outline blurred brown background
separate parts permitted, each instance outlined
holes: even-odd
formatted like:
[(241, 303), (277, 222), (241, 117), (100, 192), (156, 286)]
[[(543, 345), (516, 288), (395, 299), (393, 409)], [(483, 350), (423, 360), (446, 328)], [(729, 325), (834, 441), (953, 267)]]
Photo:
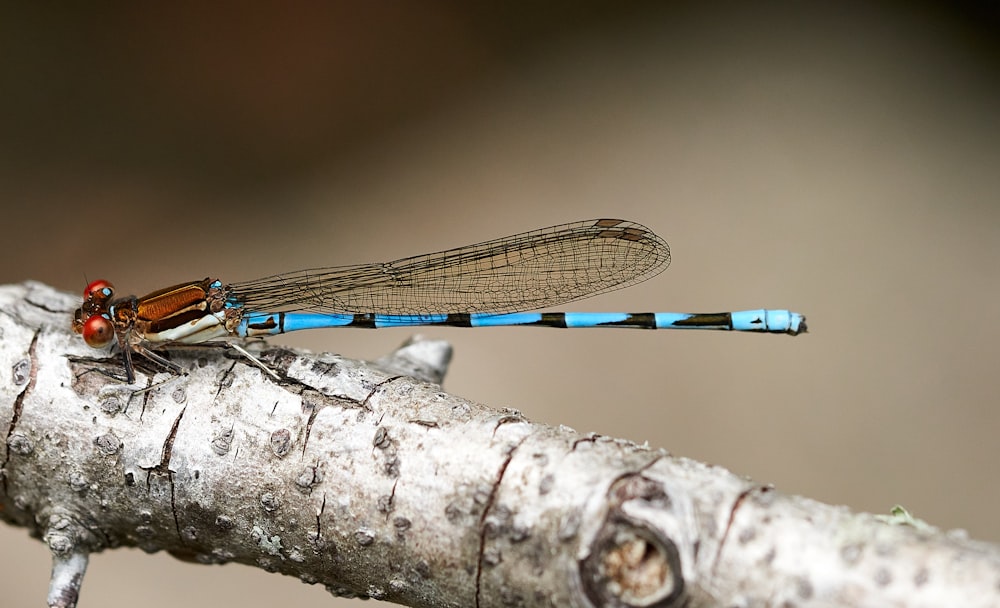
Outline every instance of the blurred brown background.
[[(488, 9), (453, 3), (384, 2), (99, 8), (59, 9), (6, 5), (0, 14), (0, 196), (4, 221), (0, 283), (37, 279), (77, 293), (92, 278), (110, 278), (123, 294), (210, 275), (233, 281), (315, 265), (378, 261), (445, 248), (571, 220), (608, 216), (638, 220), (665, 236), (675, 253), (671, 270), (646, 284), (570, 307), (583, 310), (688, 311), (787, 307), (807, 314), (812, 332), (798, 338), (704, 332), (562, 331), (540, 329), (426, 330), (457, 347), (447, 390), (493, 405), (517, 407), (534, 420), (643, 441), (830, 503), (882, 513), (899, 502), (932, 524), (1000, 542), (999, 442), (1000, 286), (1000, 77), (996, 10), (988, 3), (862, 2), (837, 6), (765, 3), (508, 3)], [(236, 565), (206, 568), (122, 549), (93, 557), (80, 606), (357, 605), (291, 579)], [(0, 581), (7, 606), (41, 606), (49, 572), (47, 549), (18, 529), (0, 526)], [(287, 336), (283, 342), (358, 357), (377, 357), (408, 337), (408, 330), (343, 330)]]

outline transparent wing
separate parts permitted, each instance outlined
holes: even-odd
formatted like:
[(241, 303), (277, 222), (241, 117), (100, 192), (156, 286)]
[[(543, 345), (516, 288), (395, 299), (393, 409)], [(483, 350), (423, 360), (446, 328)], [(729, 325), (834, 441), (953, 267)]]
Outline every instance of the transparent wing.
[(432, 314), (481, 312), (496, 313), (532, 311), (623, 288), (646, 280), (665, 270), (671, 260), (667, 243), (641, 224), (615, 219), (601, 219), (564, 224), (449, 250), (405, 258), (393, 262), (309, 269), (228, 285), (230, 296), (250, 310), (271, 312), (305, 310), (334, 313)]

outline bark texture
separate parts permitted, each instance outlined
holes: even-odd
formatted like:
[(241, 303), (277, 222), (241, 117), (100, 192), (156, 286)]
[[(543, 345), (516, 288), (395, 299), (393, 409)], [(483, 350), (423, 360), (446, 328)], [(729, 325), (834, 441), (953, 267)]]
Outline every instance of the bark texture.
[(372, 363), (265, 347), (253, 353), (281, 378), (277, 381), (238, 355), (219, 348), (181, 349), (169, 354), (188, 373), (180, 376), (141, 368), (137, 385), (122, 385), (119, 357), (90, 349), (68, 329), (77, 298), (36, 283), (0, 287), (0, 502), (0, 517), (48, 543), (54, 560), (49, 606), (75, 606), (90, 553), (131, 545), (203, 563), (241, 562), (324, 585), (335, 595), (368, 597), (414, 606), (646, 606), (1000, 606), (1000, 549), (900, 517), (881, 518), (784, 494), (727, 471), (630, 442), (532, 423), (515, 410), (496, 410), (443, 392), (439, 385), (451, 353), (447, 343), (418, 341)]

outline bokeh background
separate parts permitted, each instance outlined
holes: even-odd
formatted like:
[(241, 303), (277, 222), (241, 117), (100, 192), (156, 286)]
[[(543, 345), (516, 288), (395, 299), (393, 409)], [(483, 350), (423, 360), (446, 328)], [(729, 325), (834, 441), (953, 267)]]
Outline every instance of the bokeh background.
[[(446, 389), (493, 406), (517, 407), (532, 419), (642, 441), (734, 470), (787, 491), (865, 511), (886, 512), (898, 502), (932, 524), (999, 543), (1000, 367), (1000, 60), (997, 10), (991, 2), (926, 3), (877, 1), (838, 3), (507, 2), (487, 8), (458, 2), (280, 3), (55, 8), (27, 3), (0, 8), (0, 204), (3, 209), (0, 282), (39, 280), (77, 293), (91, 278), (110, 278), (122, 292), (141, 293), (206, 274), (236, 281), (302, 267), (395, 259), (576, 219), (617, 216), (645, 223), (672, 243), (673, 268), (648, 283), (570, 307), (584, 310), (709, 311), (763, 307), (790, 308), (807, 314), (812, 333), (798, 337), (682, 332), (430, 329), (421, 333), (450, 340), (457, 350)], [(242, 566), (205, 567), (123, 549), (93, 556), (80, 606), (356, 606), (358, 601), (334, 600), (321, 588)], [(1, 527), (0, 580), (6, 606), (40, 606), (50, 573), (47, 549), (20, 529)], [(285, 343), (362, 358), (378, 357), (408, 337), (408, 330), (341, 330), (283, 337)]]

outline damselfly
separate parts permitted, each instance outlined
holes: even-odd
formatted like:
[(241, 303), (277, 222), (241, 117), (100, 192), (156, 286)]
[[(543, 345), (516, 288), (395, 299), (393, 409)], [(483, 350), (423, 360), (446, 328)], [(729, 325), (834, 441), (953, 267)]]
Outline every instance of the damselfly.
[(131, 296), (115, 299), (112, 283), (102, 280), (92, 282), (84, 292), (84, 302), (76, 312), (73, 327), (91, 347), (102, 349), (117, 343), (129, 383), (135, 381), (131, 356), (133, 351), (174, 370), (177, 366), (154, 351), (175, 344), (195, 344), (235, 338), (250, 338), (306, 329), (341, 327), (373, 328), (439, 325), (465, 327), (529, 325), (565, 328), (606, 327), (653, 329), (711, 329), (796, 334), (806, 331), (805, 317), (792, 311), (763, 309), (720, 313), (591, 313), (534, 311), (634, 285), (661, 273), (671, 262), (667, 242), (641, 224), (615, 219), (598, 219), (564, 224), (435, 253), (410, 257), (387, 263), (316, 268), (229, 284), (210, 278), (176, 285), (139, 297)]

